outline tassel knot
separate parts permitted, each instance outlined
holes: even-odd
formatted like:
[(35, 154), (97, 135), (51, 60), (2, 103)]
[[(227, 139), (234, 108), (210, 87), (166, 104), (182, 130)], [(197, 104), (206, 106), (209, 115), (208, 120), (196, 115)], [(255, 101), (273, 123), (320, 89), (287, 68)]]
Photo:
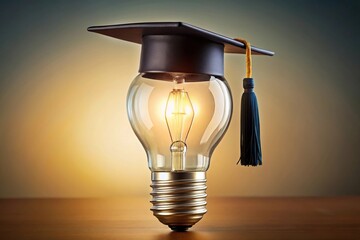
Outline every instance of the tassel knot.
[(245, 90), (245, 92), (252, 92), (254, 88), (254, 82), (253, 78), (244, 78), (243, 83), (243, 87)]

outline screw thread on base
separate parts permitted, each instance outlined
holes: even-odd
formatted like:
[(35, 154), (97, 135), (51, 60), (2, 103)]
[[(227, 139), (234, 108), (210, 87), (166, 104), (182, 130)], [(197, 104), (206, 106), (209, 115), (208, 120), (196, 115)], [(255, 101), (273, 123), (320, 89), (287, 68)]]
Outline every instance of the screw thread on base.
[(153, 208), (152, 206), (151, 210), (156, 217), (164, 224), (169, 226), (173, 231), (185, 231), (200, 220), (207, 211), (206, 206), (206, 188), (207, 190), (206, 181), (206, 176), (205, 172), (152, 172), (152, 182), (151, 186), (153, 190), (151, 191)]

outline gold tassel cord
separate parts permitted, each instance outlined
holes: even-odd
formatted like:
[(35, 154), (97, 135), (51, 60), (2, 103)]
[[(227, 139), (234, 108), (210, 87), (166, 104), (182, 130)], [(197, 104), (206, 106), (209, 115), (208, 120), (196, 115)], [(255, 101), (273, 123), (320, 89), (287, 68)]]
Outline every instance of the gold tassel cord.
[(239, 38), (235, 38), (234, 40), (238, 41), (244, 44), (246, 48), (246, 78), (252, 78), (252, 67), (251, 50), (251, 46), (249, 42), (243, 39)]

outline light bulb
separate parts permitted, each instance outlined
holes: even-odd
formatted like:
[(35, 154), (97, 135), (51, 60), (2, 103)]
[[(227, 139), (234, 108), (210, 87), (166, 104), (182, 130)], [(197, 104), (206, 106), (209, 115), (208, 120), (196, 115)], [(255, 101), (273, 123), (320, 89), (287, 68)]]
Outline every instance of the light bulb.
[(182, 231), (187, 229), (200, 220), (206, 212), (206, 171), (208, 170), (212, 153), (226, 131), (230, 121), (232, 110), (232, 103), (231, 94), (226, 81), (213, 76), (203, 75), (165, 74), (159, 79), (156, 74), (141, 73), (133, 81), (129, 89), (127, 100), (127, 107), (128, 115), (132, 128), (145, 149), (152, 180), (152, 201), (153, 205), (151, 209), (157, 218), (172, 229)]
[[(143, 22), (89, 27), (87, 30), (122, 40), (141, 44), (141, 53), (139, 70), (140, 74), (134, 79), (129, 89), (127, 99), (127, 111), (132, 128), (146, 151), (151, 178), (153, 213), (161, 222), (167, 225), (173, 230), (184, 231), (199, 221), (206, 212), (206, 171), (208, 170), (212, 153), (226, 131), (229, 124), (232, 112), (232, 102), (230, 90), (224, 77), (224, 53), (232, 53), (239, 54), (244, 53), (246, 48), (249, 66), (251, 62), (250, 53), (273, 56), (273, 52), (251, 46), (246, 41), (228, 37), (182, 22)], [(256, 126), (255, 121), (250, 121), (248, 125)]]

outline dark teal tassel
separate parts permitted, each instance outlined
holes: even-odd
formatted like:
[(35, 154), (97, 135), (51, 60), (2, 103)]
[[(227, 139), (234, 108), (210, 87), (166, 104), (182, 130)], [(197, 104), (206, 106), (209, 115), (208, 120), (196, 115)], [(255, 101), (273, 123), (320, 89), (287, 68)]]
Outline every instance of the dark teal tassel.
[(256, 96), (253, 90), (254, 88), (254, 80), (251, 78), (244, 78), (243, 82), (244, 92), (242, 96), (241, 103), (241, 135), (240, 139), (241, 155), (240, 159), (237, 163), (241, 162), (241, 165), (252, 166), (262, 165), (262, 157), (260, 137), (260, 128), (258, 107), (257, 100)]

